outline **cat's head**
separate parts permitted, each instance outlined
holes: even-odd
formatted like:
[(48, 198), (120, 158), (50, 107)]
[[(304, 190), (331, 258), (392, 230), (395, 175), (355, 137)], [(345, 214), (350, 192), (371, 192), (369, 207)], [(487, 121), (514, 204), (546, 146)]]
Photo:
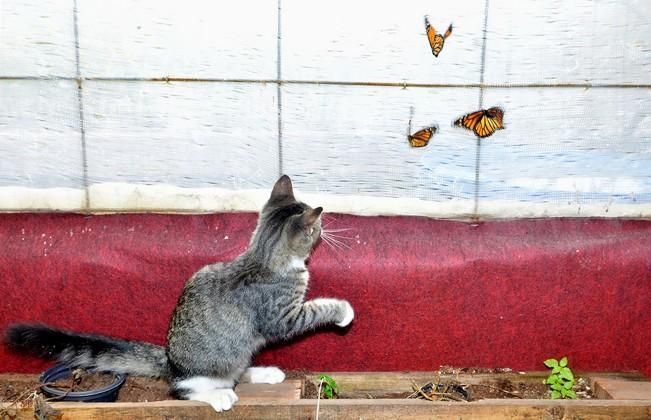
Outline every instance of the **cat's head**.
[(292, 183), (288, 175), (284, 175), (275, 183), (270, 197), (260, 213), (257, 227), (251, 243), (267, 256), (277, 256), (296, 257), (304, 259), (308, 257), (313, 247), (320, 238), (321, 230), (321, 214), (323, 209), (321, 207), (313, 208), (302, 202), (297, 201), (294, 197)]

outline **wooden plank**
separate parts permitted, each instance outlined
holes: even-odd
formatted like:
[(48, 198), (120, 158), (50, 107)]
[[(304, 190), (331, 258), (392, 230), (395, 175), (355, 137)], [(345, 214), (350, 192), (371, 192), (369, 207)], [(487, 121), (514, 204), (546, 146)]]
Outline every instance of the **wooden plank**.
[[(303, 381), (299, 379), (288, 379), (279, 384), (263, 384), (241, 383), (236, 386), (235, 391), (240, 399), (300, 399), (303, 386)], [(32, 386), (38, 384), (40, 375), (32, 374), (22, 374), (4, 373), (0, 375), (0, 383), (5, 382), (9, 382), (23, 384)], [(168, 387), (167, 383), (163, 381), (155, 381), (150, 379), (135, 377), (128, 378), (137, 380), (136, 387), (154, 387), (159, 390), (167, 391)]]
[(634, 381), (616, 378), (598, 377), (592, 377), (593, 387), (596, 398), (604, 399), (631, 400), (651, 400), (651, 381)]
[(295, 379), (288, 379), (279, 384), (263, 384), (241, 383), (236, 386), (235, 391), (241, 401), (249, 399), (262, 399), (285, 400), (297, 400), (301, 398), (301, 393), (303, 385), (301, 380)]
[[(429, 381), (438, 375), (439, 371), (417, 371), (415, 372), (322, 372), (335, 378), (339, 385), (348, 389), (385, 389), (406, 385), (410, 387), (412, 379), (417, 382)], [(524, 373), (514, 372), (508, 372), (496, 374), (490, 373), (479, 373), (441, 374), (442, 379), (452, 377), (462, 382), (473, 383), (479, 383), (486, 380), (504, 377), (511, 379), (539, 381), (547, 377), (549, 372), (543, 371), (529, 371)], [(585, 378), (593, 383), (598, 380), (607, 381), (623, 381), (637, 384), (646, 383), (647, 377), (639, 372), (575, 372), (575, 376)], [(36, 374), (8, 373), (0, 373), (0, 382), (8, 381), (30, 383), (37, 381), (40, 375)], [(292, 387), (300, 386), (301, 381), (297, 379), (286, 379), (282, 384), (290, 383)], [(306, 373), (307, 379), (317, 383), (317, 373)], [(243, 383), (238, 385), (238, 389), (245, 385), (252, 385)], [(263, 386), (270, 386), (265, 384), (257, 384)]]
[[(398, 390), (409, 391), (413, 383), (422, 384), (438, 379), (439, 375), (438, 371), (426, 372), (328, 372), (326, 373), (334, 378), (341, 388), (343, 394), (381, 394)], [(539, 382), (545, 379), (550, 373), (543, 371), (527, 372), (522, 374), (517, 372), (495, 374), (489, 373), (480, 373), (440, 374), (441, 378), (451, 378), (466, 384), (479, 384), (498, 380), (502, 378), (515, 381), (532, 382)], [(627, 381), (639, 381), (646, 377), (638, 372), (601, 372), (597, 373), (585, 372), (575, 372), (576, 377), (582, 377), (588, 380), (594, 375), (598, 375), (602, 378), (609, 378)], [(309, 375), (313, 383), (319, 385), (315, 375)]]
[[(488, 400), (471, 403), (432, 402), (419, 400), (322, 400), (319, 405), (319, 419), (352, 418), (394, 419), (398, 418), (421, 419), (454, 419), (463, 418), (486, 419), (521, 418), (540, 418), (559, 419), (563, 418), (620, 419), (647, 419), (651, 412), (651, 400), (614, 400), (568, 401), (536, 400)], [(106, 418), (139, 419), (151, 418), (186, 419), (212, 418), (229, 419), (303, 419), (314, 418), (316, 413), (316, 400), (302, 400), (292, 401), (246, 400), (236, 404), (233, 410), (217, 414), (207, 404), (190, 401), (165, 401), (146, 403), (52, 403), (54, 408), (63, 412), (66, 419), (95, 419)], [(18, 419), (33, 419), (32, 411), (26, 408), (19, 411)]]
[[(516, 418), (545, 418), (646, 419), (651, 413), (651, 398), (640, 400), (580, 400), (576, 401), (528, 400), (485, 400), (469, 403), (432, 402), (420, 400), (392, 399), (324, 400), (319, 402), (319, 417), (323, 419), (342, 418), (361, 418), (390, 419), (394, 418), (427, 419), (435, 418), (446, 419), (466, 418), (487, 419)], [(296, 400), (301, 388), (301, 380), (288, 380), (278, 385), (262, 385), (240, 384), (237, 390), (240, 400), (231, 411), (217, 414), (206, 404), (193, 401), (172, 400), (143, 403), (52, 403), (52, 407), (63, 412), (66, 419), (122, 418), (126, 419), (169, 418), (280, 419), (315, 418), (316, 400)], [(344, 391), (376, 388), (395, 389), (400, 386), (411, 386), (411, 380), (422, 382), (430, 380), (438, 372), (331, 372), (330, 376), (334, 376)], [(525, 374), (514, 373), (494, 374), (483, 373), (475, 374), (462, 373), (457, 376), (461, 382), (477, 383), (503, 376), (514, 377), (520, 380), (540, 381), (547, 372), (529, 372)], [(577, 376), (588, 377), (599, 375), (600, 380), (638, 383), (644, 376), (636, 372), (577, 373)], [(18, 411), (18, 419), (33, 418), (31, 408), (25, 408)], [(27, 380), (33, 380), (37, 375), (17, 375)], [(0, 375), (0, 381), (4, 377), (16, 379), (15, 375)], [(448, 377), (457, 375), (443, 375)]]
[(39, 380), (40, 375), (36, 374), (32, 374), (10, 373), (0, 373), (0, 382), (6, 382), (6, 381), (22, 383), (32, 383)]

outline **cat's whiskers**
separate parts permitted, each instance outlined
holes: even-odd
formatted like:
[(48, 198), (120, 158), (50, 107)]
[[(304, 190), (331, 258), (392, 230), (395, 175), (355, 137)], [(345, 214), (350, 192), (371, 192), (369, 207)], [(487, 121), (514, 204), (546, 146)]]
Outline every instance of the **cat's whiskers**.
[(334, 248), (336, 247), (341, 250), (346, 249), (352, 249), (349, 245), (342, 241), (342, 239), (353, 239), (349, 237), (337, 235), (331, 233), (327, 230), (321, 230), (321, 236), (327, 244)]
[(340, 249), (341, 250), (347, 249), (351, 249), (351, 247), (349, 245), (342, 242), (333, 238), (329, 237), (326, 240), (326, 242), (330, 243), (331, 245)]
[(343, 251), (344, 247), (343, 249), (342, 245), (332, 241), (331, 239), (324, 238), (324, 241), (333, 249), (339, 250)]
[[(326, 236), (330, 239), (337, 239), (341, 241), (346, 241), (356, 239), (350, 236), (342, 235), (338, 234), (338, 232), (343, 231), (343, 229), (339, 230), (339, 229), (334, 230), (326, 229), (322, 229), (322, 235)], [(347, 230), (352, 230), (350, 229), (344, 229)]]
[(330, 228), (328, 227), (338, 220), (337, 218), (329, 214), (328, 215), (324, 215), (322, 221), (324, 222), (321, 227), (321, 234), (320, 236), (326, 245), (333, 249), (338, 254), (352, 248), (352, 247), (343, 241), (351, 241), (355, 238), (339, 234), (354, 229), (350, 228)]
[(340, 256), (343, 254), (344, 250), (340, 245), (337, 245), (333, 243), (328, 239), (322, 238), (324, 243), (335, 252), (335, 254), (339, 255)]
[(323, 214), (322, 217), (321, 215), (323, 224), (322, 228), (326, 228), (332, 224), (333, 223), (338, 221), (338, 219), (330, 214)]
[(352, 230), (352, 228), (346, 228), (330, 229), (326, 229), (328, 225), (327, 225), (323, 227), (322, 226), (322, 230), (324, 230), (329, 233), (334, 232), (340, 232)]
[(326, 231), (326, 235), (330, 237), (338, 238), (343, 239), (354, 239), (354, 238), (350, 236), (340, 235), (332, 233), (332, 231)]
[(321, 238), (329, 247), (336, 251), (342, 249), (340, 245), (333, 242), (331, 238), (328, 235), (323, 233), (323, 230), (321, 236)]

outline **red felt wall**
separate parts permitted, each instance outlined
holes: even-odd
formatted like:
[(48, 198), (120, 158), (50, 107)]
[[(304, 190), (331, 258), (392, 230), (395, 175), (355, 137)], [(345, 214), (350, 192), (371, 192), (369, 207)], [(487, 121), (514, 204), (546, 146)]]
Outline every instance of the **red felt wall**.
[[(651, 221), (563, 219), (525, 220), (472, 224), (413, 217), (361, 217), (337, 215), (328, 216), (331, 228), (352, 228), (344, 233), (349, 249), (335, 250), (321, 244), (312, 256), (310, 297), (325, 296), (349, 299), (356, 311), (356, 319), (348, 330), (328, 329), (264, 351), (257, 361), (286, 368), (319, 371), (433, 370), (441, 365), (507, 367), (519, 370), (541, 370), (544, 358), (567, 355), (576, 370), (639, 370), (651, 375)], [(42, 321), (65, 328), (163, 344), (169, 317), (185, 280), (205, 263), (230, 259), (244, 250), (255, 223), (255, 214), (175, 215), (113, 215), (85, 217), (71, 214), (0, 214), (0, 287), (2, 291), (0, 330), (15, 321)], [(43, 362), (10, 354), (0, 345), (0, 371), (35, 372), (43, 368)]]

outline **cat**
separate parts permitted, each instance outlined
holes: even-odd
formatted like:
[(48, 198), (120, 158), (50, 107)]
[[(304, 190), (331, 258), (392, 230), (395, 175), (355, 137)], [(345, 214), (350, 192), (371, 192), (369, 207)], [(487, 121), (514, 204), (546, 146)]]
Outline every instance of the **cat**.
[(168, 331), (166, 347), (96, 335), (74, 333), (40, 324), (15, 324), (9, 327), (5, 335), (5, 343), (14, 351), (67, 363), (73, 366), (134, 375), (167, 378), (173, 395), (179, 398), (207, 402), (217, 411), (229, 410), (238, 399), (233, 389), (237, 382), (279, 383), (284, 380), (285, 374), (277, 367), (251, 367), (252, 357), (266, 344), (280, 341), (327, 324), (347, 327), (355, 317), (352, 307), (346, 300), (323, 298), (305, 301), (309, 275), (305, 262), (321, 235), (321, 207), (313, 208), (295, 199), (291, 179), (284, 174), (275, 184), (270, 197), (259, 214), (258, 222), (246, 251), (231, 262), (219, 262), (203, 267), (188, 280), (174, 310)]

